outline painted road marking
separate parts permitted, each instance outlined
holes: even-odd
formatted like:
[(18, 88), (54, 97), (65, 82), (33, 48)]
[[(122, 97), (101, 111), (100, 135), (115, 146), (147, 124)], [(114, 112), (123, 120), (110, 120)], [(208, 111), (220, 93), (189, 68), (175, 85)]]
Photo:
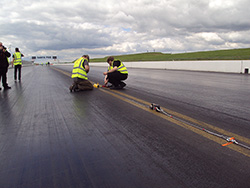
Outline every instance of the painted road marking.
[[(153, 102), (148, 102), (130, 95), (121, 92), (116, 90), (111, 90), (104, 88), (100, 88), (99, 90), (103, 92), (113, 96), (121, 100), (139, 108), (155, 115), (175, 124), (193, 132), (202, 136), (208, 139), (220, 144), (220, 145), (225, 144), (225, 140), (223, 139), (207, 133), (188, 124), (184, 122), (175, 119), (158, 112), (151, 110), (148, 106)], [(185, 120), (201, 126), (204, 128), (216, 131), (217, 132), (227, 136), (232, 136), (236, 138), (238, 140), (250, 145), (250, 139), (214, 126), (195, 119), (179, 113), (166, 108), (161, 107), (164, 111), (168, 112), (168, 113)], [(237, 145), (231, 144), (227, 146), (227, 147), (244, 155), (248, 157), (250, 157), (250, 151)], [(71, 76), (71, 73), (63, 71), (63, 70), (55, 68), (52, 68), (68, 76)], [(144, 105), (139, 105), (142, 104)]]
[[(102, 89), (100, 90), (122, 100), (135, 106), (139, 108), (154, 114), (155, 115), (160, 117), (175, 124), (198, 134), (215, 142), (221, 144), (219, 145), (225, 144), (225, 140), (223, 139), (207, 133), (188, 124), (184, 122), (180, 121), (177, 120), (158, 112), (152, 110), (133, 101), (134, 100), (149, 106), (151, 103), (141, 100), (143, 99), (138, 99), (132, 96), (125, 94), (121, 92), (112, 90), (112, 91), (106, 89)], [(171, 113), (169, 114), (175, 115), (183, 119), (197, 124), (205, 127), (206, 126), (211, 129), (218, 131), (219, 133), (234, 136), (237, 140), (241, 140), (248, 144), (250, 144), (250, 139), (241, 136), (224, 130), (219, 128), (200, 121), (194, 119), (189, 117), (170, 110), (165, 108), (160, 107), (165, 111)], [(227, 147), (244, 155), (248, 157), (250, 157), (250, 151), (246, 149), (236, 145), (231, 144), (227, 146)], [(126, 96), (125, 98), (121, 96)], [(133, 100), (126, 99), (129, 98)]]

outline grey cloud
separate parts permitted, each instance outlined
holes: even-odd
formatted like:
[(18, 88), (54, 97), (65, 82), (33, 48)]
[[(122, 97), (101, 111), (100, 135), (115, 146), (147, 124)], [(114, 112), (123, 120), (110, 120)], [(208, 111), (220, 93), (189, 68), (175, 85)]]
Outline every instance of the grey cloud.
[[(0, 39), (4, 38), (8, 42), (17, 45), (22, 45), (30, 54), (38, 51), (43, 53), (54, 51), (62, 54), (69, 59), (73, 54), (72, 50), (78, 55), (82, 50), (89, 52), (93, 56), (127, 53), (144, 52), (148, 50), (153, 50), (165, 52), (193, 51), (217, 49), (235, 47), (245, 47), (249, 44), (250, 38), (250, 24), (248, 19), (250, 14), (248, 9), (250, 2), (246, 0), (240, 0), (236, 1), (230, 0), (157, 0), (153, 1), (149, 0), (128, 0), (125, 2), (118, 2), (114, 0), (105, 0), (105, 6), (102, 0), (89, 1), (87, 0), (60, 1), (54, 0), (32, 1), (26, 0), (26, 1), (2, 0), (0, 5), (9, 4), (9, 7), (3, 7), (0, 13)], [(17, 6), (21, 7), (16, 12), (14, 11)]]

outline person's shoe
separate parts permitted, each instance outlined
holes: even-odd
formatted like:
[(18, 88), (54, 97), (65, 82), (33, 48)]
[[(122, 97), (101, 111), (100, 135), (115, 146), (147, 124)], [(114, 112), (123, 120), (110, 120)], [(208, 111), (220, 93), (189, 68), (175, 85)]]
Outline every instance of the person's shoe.
[(4, 89), (11, 89), (11, 87), (7, 86), (5, 86)]
[(71, 85), (69, 88), (69, 89), (71, 93), (74, 89), (74, 85)]
[(118, 86), (114, 87), (116, 86), (111, 86), (110, 89), (113, 90), (118, 90), (123, 88), (119, 85)]
[(122, 82), (121, 81), (120, 86), (122, 88), (126, 86), (126, 83)]
[(110, 88), (111, 90), (116, 88), (113, 84)]
[(79, 91), (78, 86), (74, 84), (75, 85), (71, 85), (69, 89), (71, 93), (73, 90), (75, 92)]
[(2, 88), (0, 86), (0, 92)]
[(73, 87), (73, 91), (76, 92), (80, 91), (79, 87), (78, 89), (78, 84), (74, 84)]
[(71, 85), (69, 88), (70, 92), (75, 91), (75, 87), (77, 87), (75, 85)]

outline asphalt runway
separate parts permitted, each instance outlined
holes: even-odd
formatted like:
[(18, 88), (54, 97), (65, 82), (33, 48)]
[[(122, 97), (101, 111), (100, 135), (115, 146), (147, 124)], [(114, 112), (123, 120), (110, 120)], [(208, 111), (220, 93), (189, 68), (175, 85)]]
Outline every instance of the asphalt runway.
[[(178, 71), (139, 69), (128, 69), (129, 75), (125, 89), (117, 91), (113, 91), (103, 88), (96, 88), (92, 91), (74, 92), (70, 93), (68, 88), (72, 82), (70, 76), (72, 65), (62, 66), (39, 66), (23, 67), (22, 72), (22, 82), (13, 82), (13, 68), (8, 73), (8, 82), (12, 89), (5, 91), (0, 91), (0, 187), (8, 188), (19, 187), (27, 188), (42, 187), (50, 188), (57, 187), (73, 188), (77, 187), (123, 188), (160, 188), (173, 187), (184, 188), (188, 187), (217, 188), (250, 188), (250, 150), (234, 144), (223, 146), (228, 141), (191, 126), (189, 122), (203, 128), (234, 138), (241, 143), (250, 146), (250, 79), (249, 75)], [(93, 83), (102, 83), (104, 78), (102, 74), (106, 69), (101, 67), (91, 67), (89, 78)], [(173, 116), (168, 116), (147, 107), (152, 103), (158, 103), (164, 111)]]

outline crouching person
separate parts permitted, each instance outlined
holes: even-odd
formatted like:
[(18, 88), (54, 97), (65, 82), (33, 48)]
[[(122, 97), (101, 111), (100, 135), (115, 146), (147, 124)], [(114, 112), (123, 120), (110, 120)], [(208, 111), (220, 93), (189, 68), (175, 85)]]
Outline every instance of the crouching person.
[(122, 81), (125, 80), (128, 78), (128, 73), (127, 69), (123, 63), (119, 60), (114, 59), (114, 57), (110, 56), (109, 58), (108, 56), (107, 63), (109, 64), (108, 71), (103, 73), (105, 76), (104, 82), (104, 86), (108, 87), (107, 86), (108, 83), (110, 83), (113, 85), (109, 88), (112, 89), (121, 89), (125, 87), (126, 85), (127, 84)]
[(87, 55), (83, 55), (82, 57), (78, 59), (74, 62), (74, 66), (72, 72), (72, 77), (74, 82), (73, 83), (69, 88), (71, 92), (74, 91), (91, 90), (93, 90), (93, 86), (89, 81), (87, 76), (87, 72), (88, 74), (90, 68), (89, 67), (89, 56)]

